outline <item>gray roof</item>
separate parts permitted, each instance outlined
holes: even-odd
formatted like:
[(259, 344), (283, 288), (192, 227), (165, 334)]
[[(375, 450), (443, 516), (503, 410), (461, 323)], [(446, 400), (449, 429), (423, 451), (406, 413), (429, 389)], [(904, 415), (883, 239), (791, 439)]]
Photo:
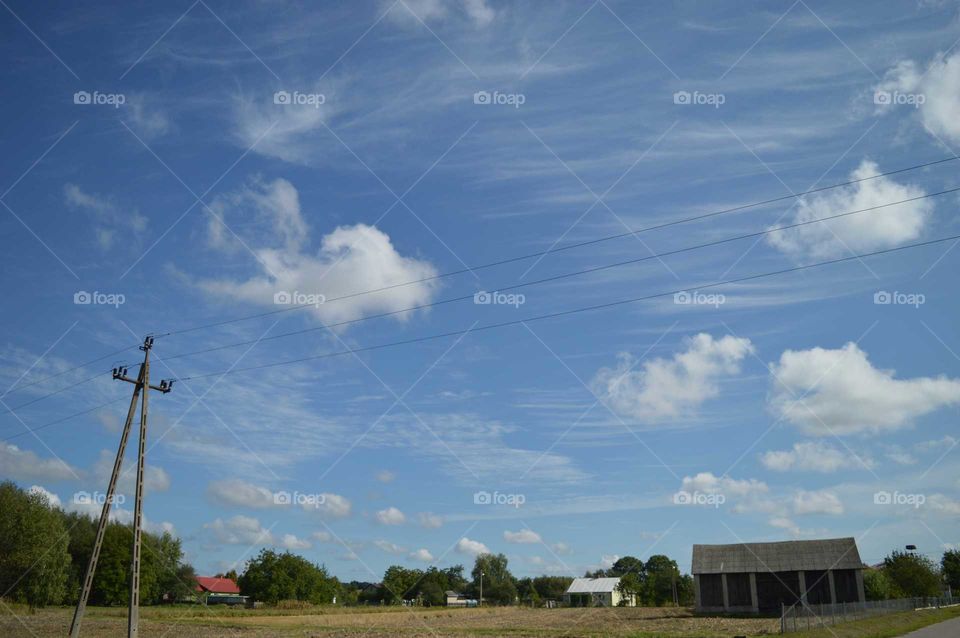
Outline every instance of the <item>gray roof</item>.
[(692, 570), (693, 574), (736, 573), (839, 569), (861, 569), (863, 567), (854, 537), (832, 539), (717, 545), (693, 545)]
[(620, 577), (607, 577), (603, 578), (575, 578), (568, 588), (565, 593), (608, 593), (612, 592), (620, 582)]

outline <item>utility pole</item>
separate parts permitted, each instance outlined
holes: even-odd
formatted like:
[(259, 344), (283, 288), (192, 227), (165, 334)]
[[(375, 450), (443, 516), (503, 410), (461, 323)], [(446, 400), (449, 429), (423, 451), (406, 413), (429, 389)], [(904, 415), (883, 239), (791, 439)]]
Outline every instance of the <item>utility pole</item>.
[(71, 625), (70, 638), (79, 638), (81, 623), (90, 593), (106, 527), (109, 521), (109, 513), (115, 497), (116, 487), (138, 400), (142, 397), (133, 525), (133, 535), (128, 626), (128, 638), (134, 638), (138, 635), (140, 566), (143, 486), (148, 405), (148, 390), (153, 389), (165, 394), (172, 389), (173, 381), (162, 380), (159, 386), (149, 384), (149, 356), (154, 340), (153, 336), (147, 336), (139, 349), (144, 352), (144, 360), (136, 379), (128, 377), (127, 367), (113, 368), (113, 378), (131, 383), (134, 388), (113, 468), (101, 512), (93, 549), (87, 567), (80, 596)]
[(483, 579), (484, 573), (481, 569), (480, 574), (480, 598), (478, 602), (478, 607), (482, 607), (483, 595)]

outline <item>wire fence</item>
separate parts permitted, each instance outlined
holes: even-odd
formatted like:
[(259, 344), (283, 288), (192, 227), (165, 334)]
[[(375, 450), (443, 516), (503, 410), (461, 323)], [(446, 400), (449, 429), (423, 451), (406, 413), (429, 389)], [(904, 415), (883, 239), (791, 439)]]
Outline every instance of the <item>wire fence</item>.
[(911, 598), (890, 600), (823, 604), (812, 604), (799, 603), (789, 606), (783, 606), (781, 616), (781, 633), (788, 633), (897, 612), (943, 607), (960, 604), (960, 598), (949, 596), (939, 597)]

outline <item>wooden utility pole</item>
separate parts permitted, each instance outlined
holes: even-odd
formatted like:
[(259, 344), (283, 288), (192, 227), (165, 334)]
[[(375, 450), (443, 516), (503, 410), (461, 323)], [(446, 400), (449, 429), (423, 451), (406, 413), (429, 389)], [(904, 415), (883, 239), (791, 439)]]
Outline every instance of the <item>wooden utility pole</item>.
[(143, 488), (148, 404), (148, 393), (151, 388), (165, 394), (172, 389), (173, 381), (162, 380), (159, 386), (149, 385), (149, 356), (154, 340), (153, 336), (147, 336), (139, 349), (144, 352), (144, 361), (136, 378), (130, 378), (127, 374), (127, 368), (113, 368), (113, 378), (134, 384), (134, 389), (100, 516), (93, 548), (86, 571), (80, 596), (71, 625), (70, 638), (79, 638), (81, 623), (89, 597), (111, 507), (115, 499), (116, 487), (138, 400), (142, 397), (133, 522), (133, 534), (128, 625), (128, 638), (135, 638), (138, 634), (141, 541)]

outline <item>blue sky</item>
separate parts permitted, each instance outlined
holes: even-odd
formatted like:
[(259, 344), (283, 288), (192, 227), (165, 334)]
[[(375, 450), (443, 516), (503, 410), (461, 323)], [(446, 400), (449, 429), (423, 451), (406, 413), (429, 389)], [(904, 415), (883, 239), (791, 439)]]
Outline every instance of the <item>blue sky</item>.
[[(958, 235), (957, 188), (953, 161), (882, 177), (878, 174), (954, 156), (960, 144), (960, 20), (957, 3), (660, 3), (508, 3), (491, 0), (399, 0), (395, 3), (189, 2), (155, 5), (5, 2), (2, 12), (3, 138), (0, 231), (3, 288), (0, 476), (50, 493), (68, 509), (96, 510), (73, 495), (104, 490), (130, 387), (109, 378), (112, 365), (137, 363), (143, 334), (176, 332), (156, 339), (151, 375), (180, 380), (169, 395), (151, 394), (146, 513), (150, 529), (173, 528), (200, 573), (227, 570), (266, 546), (293, 549), (347, 579), (377, 580), (387, 565), (471, 564), (477, 551), (505, 552), (515, 574), (581, 574), (625, 555), (669, 554), (688, 570), (692, 544), (855, 535), (867, 563), (911, 542), (931, 556), (958, 544), (960, 368), (955, 240), (701, 291), (706, 284)], [(483, 304), (469, 300), (412, 311), (408, 308), (870, 207), (860, 214), (527, 287)], [(847, 186), (486, 269), (475, 266), (849, 181)], [(657, 293), (672, 293), (646, 301), (488, 330), (472, 329)], [(324, 304), (186, 332), (180, 330), (284, 309), (282, 293)], [(318, 355), (457, 331), (462, 335), (326, 358)], [(300, 495), (303, 507), (275, 502), (282, 492)], [(74, 367), (126, 347), (130, 349), (80, 369)], [(115, 515), (129, 519), (129, 499)]]

